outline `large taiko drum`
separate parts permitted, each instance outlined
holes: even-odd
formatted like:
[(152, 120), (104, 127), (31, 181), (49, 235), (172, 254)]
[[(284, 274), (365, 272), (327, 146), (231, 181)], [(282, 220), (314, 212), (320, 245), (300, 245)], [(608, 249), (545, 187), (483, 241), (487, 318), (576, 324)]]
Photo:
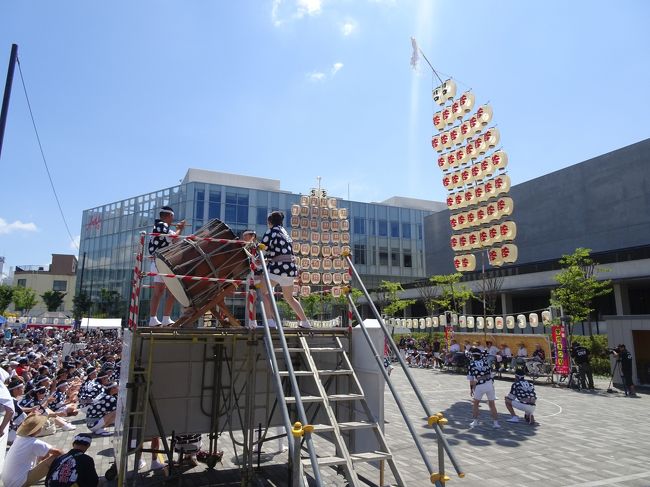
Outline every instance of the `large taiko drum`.
[[(196, 239), (179, 239), (171, 245), (156, 253), (156, 265), (159, 273), (234, 280), (244, 280), (250, 271), (249, 255), (241, 244), (232, 242), (236, 237), (232, 230), (224, 223), (216, 218), (195, 232)], [(236, 287), (235, 283), (194, 280), (184, 280), (176, 278), (163, 277), (166, 286), (180, 304), (184, 306), (192, 306), (199, 309), (218, 296), (226, 293)], [(209, 237), (216, 240), (202, 240)]]

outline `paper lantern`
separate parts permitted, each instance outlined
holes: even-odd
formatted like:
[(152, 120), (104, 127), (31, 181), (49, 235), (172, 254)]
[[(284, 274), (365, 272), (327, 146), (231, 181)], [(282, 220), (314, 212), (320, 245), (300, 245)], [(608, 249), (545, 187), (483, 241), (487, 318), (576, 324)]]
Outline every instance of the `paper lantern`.
[(434, 316), (434, 317), (431, 318), (431, 321), (432, 327), (437, 328), (439, 325), (439, 318)]
[(332, 273), (328, 272), (324, 272), (326, 273), (323, 273), (322, 278), (323, 284), (328, 285), (330, 285), (332, 282)]
[(474, 194), (475, 194), (473, 189), (467, 189), (463, 194), (463, 206), (468, 206), (474, 204), (475, 200)]
[(466, 144), (464, 148), (466, 155), (466, 159), (469, 163), (470, 160), (475, 160), (477, 157), (475, 150), (474, 145), (472, 141), (471, 141)]
[(461, 186), (469, 184), (474, 181), (473, 180), (471, 173), (471, 169), (467, 168), (460, 171)]
[(500, 217), (508, 216), (512, 214), (514, 205), (513, 200), (509, 197), (503, 197), (498, 199), (496, 203), (498, 213)]
[(477, 115), (472, 115), (468, 120), (469, 131), (468, 132), (467, 137), (470, 137), (474, 135), (479, 132), (480, 132), (480, 126)]
[(535, 328), (537, 327), (539, 323), (539, 319), (537, 313), (530, 313), (529, 316), (529, 323), (531, 327)]
[(339, 210), (336, 208), (330, 208), (330, 218), (334, 220), (339, 218)]
[(478, 230), (473, 232), (469, 233), (468, 237), (469, 243), (469, 248), (472, 249), (478, 249), (481, 247), (480, 242), (480, 238)]
[(350, 236), (349, 232), (344, 232), (340, 234), (341, 236), (341, 242), (344, 244), (348, 244), (350, 241)]
[(485, 327), (485, 321), (483, 317), (477, 317), (476, 320), (476, 325), (477, 329), (484, 329)]
[(310, 265), (311, 269), (316, 270), (320, 270), (321, 264), (321, 260), (317, 258), (313, 258), (311, 259), (310, 260)]
[(295, 204), (291, 206), (291, 215), (294, 216), (299, 216), (301, 211), (301, 207), (299, 205)]
[(454, 120), (451, 107), (445, 107), (442, 111), (442, 118), (446, 125), (451, 125), (454, 121)]
[(457, 326), (458, 324), (458, 316), (456, 313), (452, 313), (451, 316), (450, 324), (453, 326)]
[(463, 93), (459, 99), (459, 103), (461, 108), (464, 113), (469, 113), (473, 109), (475, 102), (475, 98), (474, 94), (468, 91), (468, 92)]
[(494, 178), (494, 183), (495, 191), (496, 195), (504, 194), (509, 192), (510, 186), (510, 179), (508, 175), (502, 175)]
[(308, 240), (309, 236), (309, 232), (310, 233), (308, 229), (300, 229), (300, 239), (303, 240)]
[(483, 184), (482, 184), (475, 186), (474, 193), (475, 199), (477, 203), (478, 203), (482, 202), (486, 200), (485, 193), (485, 188)]
[(550, 311), (546, 310), (544, 311), (542, 311), (541, 315), (542, 319), (542, 323), (545, 325), (549, 325), (551, 322), (551, 318), (552, 316)]
[(506, 169), (508, 162), (508, 157), (506, 151), (499, 150), (494, 153), (490, 158), (491, 165), (493, 170)]
[(457, 251), (461, 250), (461, 249), (459, 241), (459, 237), (455, 235), (452, 235), (450, 239), (450, 245), (452, 249), (452, 250)]
[(298, 217), (292, 216), (290, 221), (291, 227), (300, 227), (300, 218)]
[(469, 318), (468, 316), (466, 321), (467, 325), (468, 330), (469, 329), (473, 329), (475, 326), (475, 318), (471, 316)]
[(321, 234), (317, 232), (311, 232), (310, 237), (310, 241), (311, 239), (312, 243), (317, 244), (320, 242), (320, 236)]
[(476, 226), (477, 222), (477, 219), (475, 210), (471, 210), (466, 213), (467, 222), (466, 227), (472, 227)]
[(442, 111), (441, 111), (434, 113), (432, 120), (433, 121), (433, 125), (440, 131), (445, 128), (445, 122), (442, 118)]
[(492, 202), (485, 205), (486, 217), (486, 221), (489, 222), (493, 221), (497, 219), (498, 219), (496, 202)]
[(512, 244), (504, 244), (500, 249), (500, 254), (501, 258), (504, 263), (512, 263), (516, 262), (518, 254), (518, 250), (516, 245)]
[(424, 318), (420, 318), (419, 321), (419, 328), (425, 328), (425, 320)]
[(454, 264), (458, 271), (463, 272), (470, 272), (476, 269), (476, 259), (475, 255), (471, 254), (464, 254), (457, 256), (454, 260)]
[(481, 180), (483, 176), (483, 171), (481, 168), (481, 162), (480, 162), (473, 164), (469, 169), (471, 174), (472, 180), (477, 182)]
[(300, 295), (304, 297), (309, 296), (311, 292), (311, 290), (309, 286), (308, 285), (304, 285), (300, 287)]
[(300, 273), (300, 281), (303, 283), (309, 283), (311, 279), (311, 275), (310, 272), (306, 271), (304, 271)]
[(321, 248), (321, 252), (324, 258), (325, 257), (330, 257), (332, 254), (332, 247), (331, 247), (327, 245), (323, 245)]
[(457, 215), (453, 215), (451, 216), (450, 217), (450, 225), (453, 230), (457, 230), (458, 228), (458, 222), (456, 216)]
[(486, 126), (492, 120), (493, 112), (491, 106), (486, 104), (481, 106), (477, 110), (476, 114), (479, 124), (482, 126)]
[(439, 86), (432, 91), (432, 97), (435, 103), (439, 105), (443, 105), (445, 103), (446, 99), (442, 94), (442, 86)]
[(499, 316), (495, 318), (495, 328), (498, 329), (503, 329), (504, 325), (504, 318)]
[(413, 327), (413, 325), (412, 318), (411, 320), (410, 318), (406, 320), (406, 327), (410, 329), (414, 328)]
[(496, 191), (494, 183), (495, 182), (491, 179), (484, 182), (483, 186), (484, 192), (484, 196), (485, 200), (487, 200), (495, 196), (496, 196)]
[(312, 207), (311, 209), (310, 216), (313, 218), (319, 218), (320, 216), (320, 208), (318, 207)]
[(465, 113), (461, 107), (460, 105), (460, 101), (455, 101), (455, 102), (451, 104), (451, 116), (453, 117), (454, 121), (462, 119)]
[(309, 197), (304, 195), (300, 197), (300, 205), (303, 206), (308, 206), (309, 204)]
[(65, 319), (64, 322), (65, 325), (69, 325), (72, 324), (72, 320), (68, 318), (69, 319)]
[(449, 130), (449, 135), (451, 144), (454, 145), (458, 145), (463, 142), (464, 139), (458, 127), (454, 127)]
[(310, 259), (307, 257), (302, 257), (300, 260), (300, 265), (301, 269), (308, 270), (309, 270), (310, 266)]
[(467, 160), (465, 149), (462, 147), (455, 151), (455, 156), (456, 166), (458, 166), (464, 164)]
[(443, 149), (447, 149), (451, 147), (452, 145), (449, 133), (450, 132), (446, 131), (440, 134), (440, 139)]
[[(342, 282), (342, 277), (341, 273), (333, 273), (332, 278), (332, 280), (333, 284), (338, 285), (340, 285)], [(336, 266), (335, 267), (336, 269)]]
[(315, 272), (311, 274), (311, 279), (310, 281), (312, 285), (317, 285), (319, 284), (321, 279), (321, 275), (319, 273)]
[(466, 225), (466, 216), (464, 212), (463, 212), (456, 214), (457, 225), (457, 229), (464, 229)]
[(489, 329), (494, 329), (495, 325), (495, 321), (493, 317), (487, 317), (486, 320), (486, 328)]
[(515, 239), (517, 231), (516, 224), (511, 221), (507, 221), (500, 224), (499, 227), (500, 241), (510, 241)]
[(340, 208), (339, 211), (339, 218), (342, 220), (347, 218), (348, 216), (348, 209), (346, 208)]
[(515, 326), (515, 320), (513, 316), (507, 316), (505, 321), (506, 323), (506, 327), (509, 329), (513, 329)]
[(439, 314), (439, 322), (440, 326), (444, 327), (448, 325), (447, 324), (446, 315), (445, 314), (441, 314), (440, 316)]
[(495, 248), (491, 248), (488, 252), (488, 257), (490, 265), (497, 267), (499, 267), (504, 264), (503, 263), (503, 258), (502, 260), (500, 249)]
[(457, 208), (461, 208), (465, 206), (463, 203), (464, 201), (463, 194), (459, 192), (454, 195), (454, 200)]
[(53, 320), (53, 324), (56, 325), (60, 324), (59, 323), (59, 319), (58, 318), (54, 318)]
[(432, 326), (432, 321), (430, 317), (427, 317), (425, 320), (425, 327), (427, 328), (431, 328)]
[(469, 121), (465, 121), (459, 125), (459, 129), (460, 131), (461, 137), (463, 140), (471, 136), (472, 132), (472, 129)]
[(46, 324), (47, 322), (47, 318), (42, 318), (41, 321), (42, 324)]
[(491, 127), (484, 132), (483, 139), (487, 146), (489, 150), (497, 146), (500, 140), (500, 132), (496, 127)]
[(300, 230), (296, 228), (292, 228), (291, 231), (291, 236), (292, 240), (299, 240), (300, 238)]
[(448, 196), (446, 199), (447, 208), (450, 210), (456, 209), (455, 208), (456, 204), (455, 206), (454, 197), (452, 196)]
[(456, 95), (457, 88), (456, 83), (451, 79), (447, 79), (441, 86), (442, 89), (441, 94), (445, 101), (454, 98)]
[(311, 245), (310, 250), (310, 254), (313, 256), (318, 256), (320, 253), (320, 246), (316, 245)]
[(466, 328), (466, 316), (462, 315), (458, 317), (458, 323), (460, 328)]
[(442, 170), (447, 170), (449, 167), (448, 159), (446, 156), (442, 155), (438, 157), (437, 161), (438, 167)]
[(482, 136), (474, 140), (474, 145), (475, 151), (477, 155), (483, 155), (488, 150), (488, 146), (486, 142)]
[[(351, 276), (348, 272), (342, 274), (342, 282), (345, 284), (349, 284), (351, 280)], [(348, 268), (347, 262), (344, 262), (344, 268)]]
[(517, 323), (518, 327), (522, 329), (527, 327), (526, 319), (525, 315), (521, 314), (520, 313), (517, 317)]

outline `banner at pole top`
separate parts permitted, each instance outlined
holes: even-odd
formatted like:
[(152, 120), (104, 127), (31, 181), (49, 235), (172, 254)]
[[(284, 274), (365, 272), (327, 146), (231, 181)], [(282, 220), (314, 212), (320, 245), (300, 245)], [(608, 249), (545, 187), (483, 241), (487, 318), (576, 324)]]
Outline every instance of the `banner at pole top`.
[(555, 348), (555, 372), (562, 375), (568, 375), (570, 371), (569, 360), (569, 354), (566, 331), (564, 325), (554, 325), (551, 327), (552, 335), (552, 342)]

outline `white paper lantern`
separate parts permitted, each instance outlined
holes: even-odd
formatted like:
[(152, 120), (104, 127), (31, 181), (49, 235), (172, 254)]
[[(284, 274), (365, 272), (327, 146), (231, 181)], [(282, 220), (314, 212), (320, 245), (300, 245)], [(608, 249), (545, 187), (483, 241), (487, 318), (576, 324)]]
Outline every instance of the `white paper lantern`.
[(458, 324), (458, 315), (454, 313), (452, 313), (451, 316), (451, 325), (453, 326), (457, 326)]
[(412, 329), (413, 327), (413, 323), (412, 319), (408, 318), (410, 319), (407, 319), (407, 328)]
[(525, 328), (526, 328), (527, 324), (526, 320), (526, 316), (522, 314), (518, 314), (516, 319), (517, 323), (517, 326), (522, 329)]
[(492, 107), (486, 104), (479, 107), (476, 113), (477, 118), (480, 125), (485, 126), (492, 120), (493, 112)]
[(515, 326), (515, 318), (512, 316), (507, 316), (506, 319), (506, 327), (509, 329), (513, 329)]
[(41, 321), (42, 324), (46, 324), (47, 322), (47, 318), (42, 318)]
[(537, 313), (530, 313), (529, 316), (529, 321), (530, 325), (532, 328), (536, 328), (537, 327), (539, 323), (539, 319)]
[(469, 316), (466, 320), (467, 328), (470, 329), (474, 329), (475, 325), (475, 319), (473, 316)]
[(487, 317), (486, 320), (486, 328), (489, 329), (494, 329), (495, 325), (495, 321), (493, 317)]
[(53, 320), (53, 324), (56, 325), (60, 324), (59, 323), (59, 319), (58, 318), (54, 318)]
[(432, 327), (436, 328), (438, 327), (440, 323), (439, 322), (439, 318), (434, 316), (434, 317), (431, 318)]
[(447, 326), (447, 321), (446, 316), (445, 314), (441, 314), (440, 316), (439, 314), (439, 322), (440, 326), (444, 327)]
[(432, 326), (432, 321), (430, 317), (427, 317), (425, 320), (425, 327), (427, 328), (431, 328)]
[(475, 98), (474, 94), (468, 91), (468, 92), (463, 93), (459, 99), (460, 107), (464, 113), (469, 113), (473, 109), (475, 102)]
[(495, 328), (500, 330), (503, 329), (504, 325), (504, 318), (500, 316), (495, 318)]
[(542, 318), (542, 323), (545, 325), (549, 325), (551, 322), (551, 312), (547, 310), (544, 311), (543, 310), (541, 314)]
[(516, 262), (518, 255), (518, 249), (516, 245), (512, 244), (506, 244), (500, 247), (500, 256), (504, 263), (512, 263)]
[(458, 323), (460, 328), (466, 328), (466, 316), (464, 315), (462, 315), (458, 317)]
[(482, 317), (477, 317), (476, 320), (477, 329), (484, 329), (485, 327), (485, 319)]

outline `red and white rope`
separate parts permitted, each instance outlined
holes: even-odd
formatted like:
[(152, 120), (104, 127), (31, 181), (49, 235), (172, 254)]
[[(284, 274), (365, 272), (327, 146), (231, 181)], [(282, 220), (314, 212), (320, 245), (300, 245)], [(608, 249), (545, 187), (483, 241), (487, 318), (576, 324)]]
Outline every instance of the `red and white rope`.
[(139, 249), (136, 258), (136, 262), (134, 268), (134, 272), (132, 284), (132, 291), (129, 309), (128, 327), (133, 330), (137, 328), (137, 324), (139, 313), (140, 292), (142, 277), (142, 271), (144, 248), (145, 235), (141, 233), (139, 243)]
[(141, 275), (153, 277), (157, 276), (170, 278), (174, 278), (178, 279), (182, 281), (204, 281), (222, 283), (231, 283), (239, 286), (244, 283), (244, 280), (238, 279), (215, 278), (186, 275), (180, 275), (163, 273), (149, 272), (145, 272)]

